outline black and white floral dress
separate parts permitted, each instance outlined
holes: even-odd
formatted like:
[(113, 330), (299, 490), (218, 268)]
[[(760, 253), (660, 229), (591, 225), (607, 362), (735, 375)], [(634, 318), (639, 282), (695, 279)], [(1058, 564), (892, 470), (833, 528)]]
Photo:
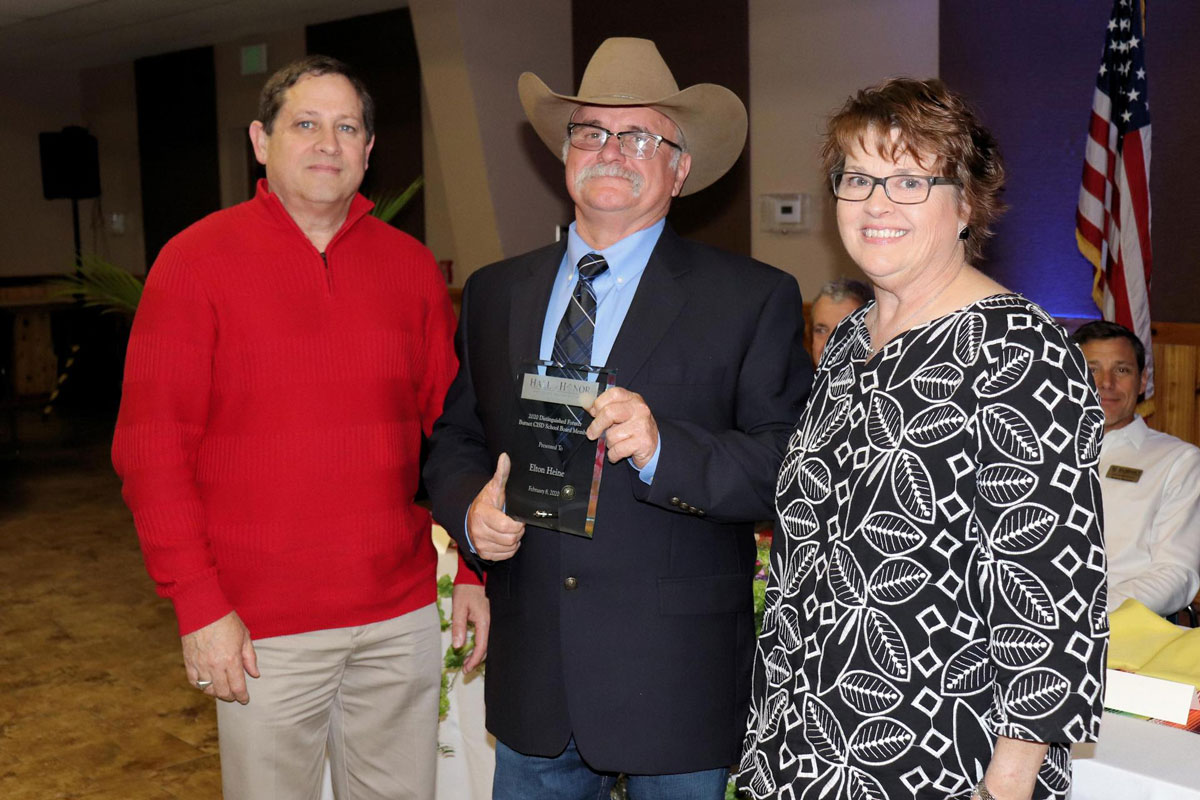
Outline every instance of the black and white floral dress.
[(1065, 798), (1070, 782), (1068, 742), (1093, 740), (1099, 729), (1107, 633), (1100, 488), (1095, 471), (1104, 419), (1080, 351), (1042, 309), (1018, 295), (989, 297), (903, 334), (869, 362), (863, 307), (838, 326), (822, 359), (807, 409), (791, 439), (777, 484), (777, 524), (762, 632), (757, 645), (751, 709), (738, 784), (754, 798), (876, 800), (967, 798), (986, 768), (997, 736), (1053, 742), (1038, 777), (1035, 798)]

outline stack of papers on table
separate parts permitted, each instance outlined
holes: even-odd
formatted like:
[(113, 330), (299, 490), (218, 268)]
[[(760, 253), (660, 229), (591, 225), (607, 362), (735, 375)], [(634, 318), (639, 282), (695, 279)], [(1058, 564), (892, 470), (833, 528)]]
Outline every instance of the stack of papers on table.
[(1131, 598), (1109, 615), (1110, 638), (1105, 706), (1113, 710), (1144, 717), (1200, 733), (1200, 629), (1180, 629)]

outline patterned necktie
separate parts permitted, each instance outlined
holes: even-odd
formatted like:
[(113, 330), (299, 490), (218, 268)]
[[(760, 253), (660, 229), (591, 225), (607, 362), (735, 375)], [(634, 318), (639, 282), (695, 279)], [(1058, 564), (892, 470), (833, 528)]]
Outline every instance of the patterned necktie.
[[(577, 262), (578, 278), (569, 303), (557, 330), (551, 359), (561, 364), (587, 365), (591, 363), (597, 301), (592, 281), (609, 268), (603, 257), (595, 253), (588, 253)], [(548, 369), (547, 374), (581, 380), (585, 376), (577, 370), (561, 369)]]

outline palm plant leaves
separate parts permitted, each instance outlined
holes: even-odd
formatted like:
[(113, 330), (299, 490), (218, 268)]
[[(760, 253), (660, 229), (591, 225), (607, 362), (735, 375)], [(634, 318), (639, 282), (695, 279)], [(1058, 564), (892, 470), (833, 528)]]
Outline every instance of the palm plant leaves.
[(375, 204), (370, 213), (384, 221), (390, 223), (395, 216), (406, 206), (423, 186), (423, 176), (418, 176), (403, 192), (385, 191), (372, 194), (369, 199)]
[(143, 291), (142, 279), (96, 255), (83, 255), (79, 268), (72, 274), (63, 275), (49, 283), (54, 297), (78, 296), (85, 306), (102, 308), (102, 313), (122, 313), (132, 316), (136, 310)]

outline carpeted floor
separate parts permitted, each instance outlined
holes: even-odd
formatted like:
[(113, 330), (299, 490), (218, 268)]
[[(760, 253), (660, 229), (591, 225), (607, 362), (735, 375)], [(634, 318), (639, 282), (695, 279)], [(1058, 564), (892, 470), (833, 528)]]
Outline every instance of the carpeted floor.
[(94, 437), (77, 447), (43, 446), (0, 455), (0, 797), (10, 800), (84, 799), (89, 800), (214, 800), (221, 798), (214, 703), (186, 684), (171, 604), (157, 596), (144, 569), (129, 513), (122, 504), (103, 438)]

